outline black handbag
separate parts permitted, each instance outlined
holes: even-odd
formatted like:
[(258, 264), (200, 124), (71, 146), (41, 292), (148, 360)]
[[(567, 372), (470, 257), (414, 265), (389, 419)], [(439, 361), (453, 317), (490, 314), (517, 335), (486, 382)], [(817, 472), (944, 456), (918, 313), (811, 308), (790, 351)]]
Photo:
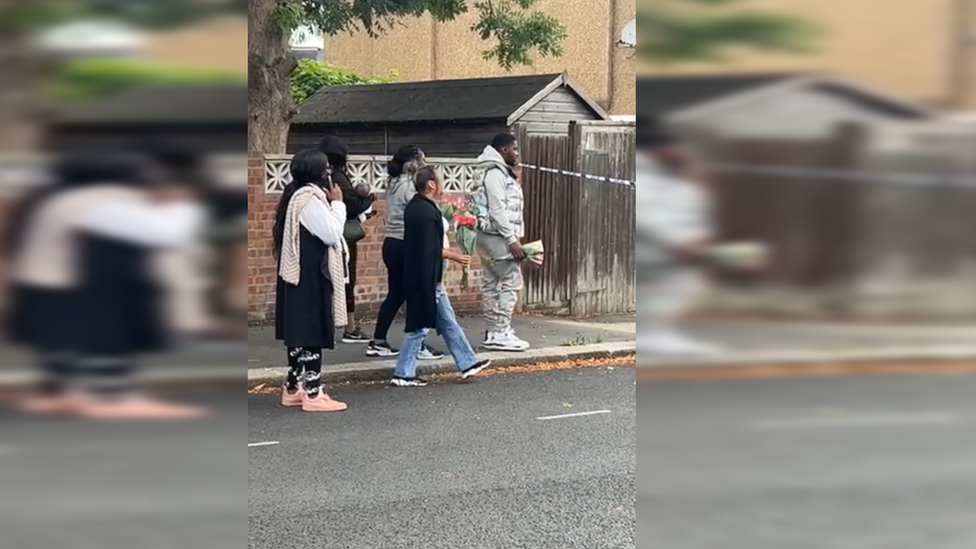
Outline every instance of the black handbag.
[(343, 235), (346, 241), (350, 243), (356, 243), (362, 240), (366, 237), (366, 232), (359, 219), (349, 219), (345, 222)]

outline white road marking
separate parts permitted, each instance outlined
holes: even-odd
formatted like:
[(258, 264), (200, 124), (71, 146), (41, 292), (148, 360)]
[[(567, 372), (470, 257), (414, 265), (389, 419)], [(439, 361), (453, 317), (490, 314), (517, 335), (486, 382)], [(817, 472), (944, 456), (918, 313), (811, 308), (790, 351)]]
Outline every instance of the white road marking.
[(280, 442), (276, 441), (267, 441), (263, 442), (250, 443), (248, 444), (248, 448), (250, 448), (272, 446), (280, 444)]
[(613, 412), (609, 410), (598, 410), (600, 411), (595, 411), (575, 413), (561, 415), (538, 417), (537, 420), (543, 421), (561, 419), (573, 418), (597, 415), (608, 414)]
[(925, 414), (903, 414), (851, 416), (843, 417), (817, 418), (809, 418), (761, 421), (749, 424), (749, 428), (755, 430), (777, 430), (781, 431), (798, 430), (888, 427), (905, 427), (926, 425), (953, 424), (958, 423), (961, 419), (958, 415), (947, 413), (927, 413)]

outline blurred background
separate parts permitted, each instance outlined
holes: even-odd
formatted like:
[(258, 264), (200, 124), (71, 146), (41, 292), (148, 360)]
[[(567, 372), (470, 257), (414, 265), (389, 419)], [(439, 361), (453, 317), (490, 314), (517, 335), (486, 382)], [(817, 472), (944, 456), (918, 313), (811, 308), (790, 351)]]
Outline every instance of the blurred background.
[[(646, 136), (638, 166), (638, 218), (638, 288), (639, 546), (678, 548), (746, 547), (885, 548), (920, 546), (957, 549), (976, 544), (973, 532), (976, 409), (970, 396), (976, 389), (976, 216), (976, 1), (968, 0), (638, 0), (636, 30), (638, 129)], [(673, 250), (654, 236), (697, 234)]]
[[(5, 402), (0, 418), (0, 530), (10, 547), (240, 547), (245, 543), (246, 483), (245, 435), (241, 425), (246, 354), (246, 82), (247, 2), (213, 0), (41, 0), (26, 2), (0, 1), (0, 57), (5, 73), (0, 85), (0, 218), (6, 227), (27, 198), (45, 195), (45, 201), (58, 198), (58, 180), (51, 168), (68, 153), (88, 151), (140, 154), (159, 162), (165, 152), (186, 178), (167, 182), (185, 187), (207, 214), (191, 249), (159, 263), (154, 273), (165, 290), (160, 306), (168, 337), (177, 345), (140, 363), (140, 388), (177, 400), (200, 401), (208, 412), (206, 418), (167, 426), (98, 425), (50, 417), (23, 417)], [(0, 394), (13, 400), (35, 379), (35, 352), (0, 342)], [(0, 261), (0, 310), (6, 315), (17, 259), (7, 254)], [(25, 239), (50, 228), (34, 224)], [(82, 314), (98, 322), (98, 307)], [(7, 324), (0, 331), (6, 333), (20, 327)]]

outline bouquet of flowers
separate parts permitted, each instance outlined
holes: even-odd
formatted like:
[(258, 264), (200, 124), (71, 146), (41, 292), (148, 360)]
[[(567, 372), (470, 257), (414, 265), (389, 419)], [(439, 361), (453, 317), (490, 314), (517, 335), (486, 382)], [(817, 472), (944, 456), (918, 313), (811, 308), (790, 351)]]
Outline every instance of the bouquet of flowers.
[[(469, 213), (455, 215), (455, 240), (462, 253), (469, 256), (474, 255), (477, 238), (477, 218)], [(469, 283), (469, 273), (470, 269), (469, 265), (463, 265), (462, 270), (461, 287), (467, 290)]]
[[(442, 214), (453, 224), (455, 235), (455, 241), (463, 254), (471, 256), (475, 252), (477, 237), (477, 214), (472, 207), (459, 202), (455, 203), (447, 201), (441, 204)], [(461, 287), (465, 289), (469, 288), (469, 281), (470, 267), (466, 265), (462, 269)]]
[[(544, 246), (542, 241), (533, 241), (533, 242), (522, 244), (522, 248), (525, 253), (525, 258), (521, 261), (524, 263), (530, 263), (538, 266), (542, 266), (544, 262)], [(516, 261), (512, 253), (505, 256), (497, 258), (493, 258), (489, 263), (493, 263), (501, 261)]]

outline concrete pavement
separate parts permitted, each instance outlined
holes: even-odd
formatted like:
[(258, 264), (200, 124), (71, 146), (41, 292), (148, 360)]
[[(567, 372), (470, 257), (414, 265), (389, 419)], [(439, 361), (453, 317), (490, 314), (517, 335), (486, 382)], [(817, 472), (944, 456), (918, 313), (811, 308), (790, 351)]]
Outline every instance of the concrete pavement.
[(677, 549), (967, 549), (976, 546), (976, 387), (976, 375), (934, 376), (672, 382), (637, 386), (640, 429), (638, 433), (638, 526), (642, 534), (638, 547)]
[[(635, 547), (635, 436), (634, 368), (595, 368), (480, 378), (467, 382), (442, 382), (423, 389), (392, 389), (374, 386), (336, 389), (335, 395), (351, 404), (348, 413), (317, 416), (278, 407), (275, 395), (249, 397), (249, 444), (258, 444), (250, 449), (250, 549), (307, 549), (322, 547), (333, 549), (514, 549), (625, 549)], [(602, 411), (607, 413), (571, 416), (567, 415)]]
[[(712, 371), (742, 371), (749, 368), (775, 366), (794, 373), (839, 364), (857, 364), (865, 367), (893, 363), (932, 364), (954, 368), (963, 363), (976, 364), (976, 326), (895, 326), (827, 323), (767, 322), (732, 319), (693, 322), (688, 329), (693, 336), (725, 346), (727, 352), (712, 357), (640, 355), (638, 372), (641, 378), (707, 374)], [(184, 348), (167, 356), (153, 357), (147, 361), (146, 377), (154, 383), (172, 384), (212, 382), (255, 385), (279, 382), (285, 373), (283, 351), (270, 328), (251, 328), (246, 345), (244, 341)], [(516, 330), (534, 346), (530, 352), (521, 354), (490, 353), (500, 366), (629, 355), (636, 353), (638, 335), (636, 317), (626, 315), (582, 320), (546, 317), (523, 317), (515, 319)], [(365, 357), (365, 345), (342, 345), (325, 356), (325, 374), (334, 381), (385, 378), (392, 372), (393, 361)], [(30, 357), (22, 352), (0, 348), (0, 389), (24, 383), (31, 379)], [(485, 325), (479, 318), (461, 318), (461, 323), (472, 342), (480, 343)], [(448, 371), (454, 368), (450, 360), (425, 364), (428, 371)], [(402, 340), (403, 324), (396, 323), (389, 334), (394, 345)], [(443, 342), (435, 335), (431, 343), (443, 349)]]

